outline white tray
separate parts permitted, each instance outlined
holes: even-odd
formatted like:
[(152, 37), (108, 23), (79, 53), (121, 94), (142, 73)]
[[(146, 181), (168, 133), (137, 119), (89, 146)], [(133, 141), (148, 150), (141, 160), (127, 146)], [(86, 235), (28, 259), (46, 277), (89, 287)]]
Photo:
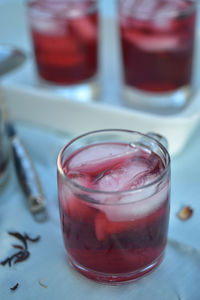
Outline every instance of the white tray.
[[(102, 91), (101, 98), (96, 102), (84, 103), (72, 101), (61, 94), (42, 88), (38, 84), (34, 64), (32, 60), (31, 49), (24, 8), (23, 1), (5, 0), (0, 5), (0, 26), (2, 33), (0, 31), (0, 42), (13, 44), (22, 48), (28, 53), (27, 63), (20, 68), (1, 78), (0, 86), (12, 118), (18, 120), (32, 122), (43, 125), (65, 132), (69, 132), (75, 135), (87, 131), (104, 128), (125, 128), (145, 132), (154, 131), (164, 135), (168, 139), (169, 145), (169, 150), (172, 155), (178, 154), (184, 147), (199, 122), (200, 116), (200, 92), (197, 92), (186, 108), (180, 112), (172, 115), (157, 115), (127, 108), (120, 97), (120, 88), (121, 82), (120, 63), (118, 48), (117, 29), (114, 19), (103, 16), (103, 20), (101, 28), (100, 48), (101, 56), (101, 87)], [(200, 78), (198, 74), (200, 69), (199, 64), (199, 60), (196, 56), (196, 70), (195, 77), (197, 83)], [(196, 53), (199, 53), (199, 42), (200, 38), (198, 38), (197, 49)], [(5, 10), (8, 16), (5, 19)], [(15, 13), (15, 18), (13, 18), (13, 10)], [(21, 21), (15, 24), (16, 20)]]
[(7, 104), (8, 108), (13, 119), (31, 122), (50, 127), (67, 133), (69, 132), (75, 135), (92, 130), (104, 128), (123, 128), (140, 131), (145, 133), (150, 131), (157, 132), (163, 135), (168, 139), (169, 145), (169, 150), (172, 156), (179, 153), (184, 147), (199, 121), (199, 94), (194, 104), (198, 108), (192, 112), (190, 107), (181, 114), (174, 116), (157, 116), (117, 107), (103, 105), (96, 103), (79, 103), (65, 99), (64, 97), (46, 92), (42, 92), (30, 87), (25, 88), (21, 88), (13, 84), (14, 85), (7, 85), (2, 88)]

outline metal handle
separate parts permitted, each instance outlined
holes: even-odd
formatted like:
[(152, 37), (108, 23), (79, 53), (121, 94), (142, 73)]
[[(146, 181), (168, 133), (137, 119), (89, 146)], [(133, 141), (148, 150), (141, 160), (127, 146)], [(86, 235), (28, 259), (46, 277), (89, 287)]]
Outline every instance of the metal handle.
[(17, 175), (22, 188), (28, 200), (29, 209), (36, 221), (41, 222), (45, 221), (47, 218), (47, 213), (42, 187), (38, 175), (31, 159), (22, 142), (18, 136), (17, 136), (13, 127), (11, 124), (7, 124), (7, 131), (9, 131), (10, 138), (14, 161)]

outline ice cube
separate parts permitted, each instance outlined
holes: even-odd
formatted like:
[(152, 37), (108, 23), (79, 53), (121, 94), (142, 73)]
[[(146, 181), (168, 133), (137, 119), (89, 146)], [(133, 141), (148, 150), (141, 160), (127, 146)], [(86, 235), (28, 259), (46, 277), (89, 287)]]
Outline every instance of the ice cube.
[(67, 176), (74, 182), (78, 183), (79, 185), (87, 187), (88, 186), (90, 181), (90, 177), (88, 175), (84, 175), (78, 172), (73, 170), (70, 170), (67, 172)]
[(79, 222), (88, 223), (94, 222), (93, 221), (97, 212), (96, 209), (90, 206), (86, 201), (82, 200), (79, 196), (71, 195), (70, 196), (66, 201), (65, 207), (67, 215), (72, 218)]
[(177, 12), (178, 13), (176, 5), (173, 4), (175, 3), (171, 3), (167, 2), (169, 3), (165, 3), (156, 10), (154, 14), (154, 22), (159, 21), (165, 20), (172, 17), (172, 18), (177, 16)]
[(150, 152), (144, 151), (137, 152), (128, 159), (118, 166), (114, 168), (106, 169), (102, 173), (101, 177), (96, 180), (96, 184), (95, 189), (102, 191), (120, 191), (129, 190), (138, 187), (142, 186), (154, 180), (155, 177), (162, 171), (163, 167), (159, 159), (154, 155)]
[(169, 188), (169, 184), (165, 182), (165, 186), (159, 191), (157, 191), (155, 186), (150, 187), (143, 190), (139, 190), (133, 194), (122, 195), (120, 199), (118, 195), (118, 197), (116, 205), (99, 205), (98, 208), (100, 210), (104, 213), (109, 221), (114, 222), (134, 221), (141, 218), (147, 216), (157, 210), (164, 202), (168, 198)]
[(75, 18), (73, 19), (81, 17), (84, 13), (84, 8), (78, 7), (75, 5), (76, 6), (71, 6), (69, 10), (66, 12), (66, 16), (70, 18)]
[[(71, 187), (67, 185), (59, 185), (59, 193), (60, 197), (61, 205), (68, 216), (74, 219), (79, 222), (89, 223), (93, 222), (96, 212), (96, 208), (91, 206), (89, 202), (84, 200), (87, 198), (85, 197), (83, 192), (83, 197), (81, 196), (82, 194), (81, 189), (75, 186)], [(79, 174), (71, 174), (71, 179), (80, 185), (87, 187), (89, 181), (88, 178), (80, 176)]]
[(166, 30), (174, 29), (173, 28), (173, 20), (180, 16), (185, 9), (191, 5), (189, 2), (181, 0), (170, 0), (166, 1), (163, 1), (159, 3), (158, 4), (157, 9), (155, 9), (154, 14), (152, 19), (154, 23), (155, 26), (157, 26), (157, 28), (162, 28)]
[(67, 34), (67, 20), (66, 20), (62, 18), (58, 18), (51, 16), (46, 16), (42, 17), (31, 16), (30, 21), (31, 25), (33, 30), (47, 35), (62, 36)]
[(141, 181), (148, 171), (148, 167), (144, 162), (138, 161), (138, 160), (133, 163), (132, 164), (131, 160), (126, 162), (126, 165), (123, 166), (116, 169), (111, 170), (104, 174), (101, 179), (98, 180), (97, 185), (97, 189), (103, 191), (119, 191), (128, 190), (135, 187), (139, 185), (141, 185)]
[(124, 34), (125, 37), (128, 41), (144, 51), (152, 52), (165, 51), (176, 51), (180, 44), (179, 36), (178, 36), (174, 34), (168, 34), (158, 33), (152, 34), (150, 35), (137, 32), (132, 32), (130, 31)]
[(130, 12), (134, 17), (136, 17), (141, 20), (146, 20), (165, 19), (171, 17), (175, 17), (179, 15), (181, 11), (187, 8), (191, 4), (186, 1), (180, 0), (148, 0), (136, 0), (134, 1), (125, 1), (126, 5), (124, 5), (124, 10), (125, 8), (127, 12), (130, 16)]
[(168, 194), (168, 190), (169, 186), (167, 184), (164, 189), (153, 196), (140, 202), (109, 207), (104, 208), (102, 212), (97, 214), (94, 221), (95, 223), (95, 232), (98, 240), (103, 241), (111, 234), (115, 234), (134, 228), (145, 226), (153, 221), (158, 216), (157, 213), (159, 209), (159, 215), (165, 214), (165, 208), (161, 206), (167, 200)]
[(32, 19), (31, 22), (32, 29), (35, 31), (37, 31), (44, 34), (56, 34), (60, 35), (62, 32), (62, 35), (65, 31), (65, 26), (60, 25), (56, 20), (50, 19), (41, 19), (37, 18), (39, 19)]
[(88, 43), (93, 42), (97, 40), (97, 34), (98, 36), (97, 28), (96, 24), (91, 21), (88, 17), (80, 17), (78, 18), (74, 18), (69, 21), (69, 29), (73, 35), (74, 36), (80, 41), (87, 44)]
[(132, 226), (133, 226), (133, 222), (111, 222), (109, 221), (104, 213), (98, 213), (95, 217), (95, 230), (96, 236), (99, 241), (104, 241), (108, 235), (115, 233), (119, 233), (125, 230), (126, 230)]
[(157, 4), (157, 0), (139, 0), (135, 1), (131, 11), (133, 15), (134, 16), (140, 19), (151, 19), (156, 9)]
[(123, 14), (140, 18), (150, 18), (155, 9), (156, 3), (157, 5), (157, 0), (124, 0), (126, 1), (121, 1), (121, 5), (120, 9), (122, 10)]
[(119, 145), (107, 144), (97, 144), (99, 145), (94, 145), (90, 147), (85, 148), (74, 156), (69, 162), (68, 166), (69, 170), (77, 171), (81, 173), (91, 174), (96, 174), (100, 173), (106, 169), (111, 168), (115, 164), (119, 163), (131, 156), (138, 151), (137, 149), (132, 147), (128, 145), (127, 146), (118, 144)]
[(158, 30), (163, 30), (168, 31), (173, 30), (173, 19), (177, 17), (180, 13), (175, 3), (171, 3), (167, 2), (168, 3), (163, 3), (163, 5), (160, 5), (157, 10), (155, 10), (152, 20), (154, 27)]

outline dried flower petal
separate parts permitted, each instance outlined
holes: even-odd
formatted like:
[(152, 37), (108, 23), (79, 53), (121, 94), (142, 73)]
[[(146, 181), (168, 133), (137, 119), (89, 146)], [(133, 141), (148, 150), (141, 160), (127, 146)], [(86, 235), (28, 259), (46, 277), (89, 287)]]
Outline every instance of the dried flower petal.
[(0, 261), (0, 264), (3, 266), (7, 264), (11, 267), (13, 262), (15, 264), (21, 262), (25, 260), (30, 256), (30, 252), (28, 250), (28, 246), (27, 241), (36, 242), (40, 240), (40, 236), (38, 236), (35, 238), (30, 238), (28, 234), (24, 233), (26, 234), (23, 235), (18, 232), (8, 232), (8, 234), (16, 238), (22, 242), (23, 243), (23, 247), (22, 245), (14, 244), (12, 246), (17, 249), (19, 249), (21, 250), (15, 253), (11, 256), (2, 261)]
[(10, 288), (11, 291), (14, 291), (18, 288), (19, 284), (20, 283), (16, 283), (13, 287)]
[(15, 244), (11, 245), (15, 248), (19, 249), (24, 250), (24, 247), (20, 245)]
[(30, 255), (29, 251), (25, 250), (21, 251), (19, 251), (19, 252), (15, 254), (16, 260), (15, 258), (14, 264), (21, 262), (27, 259)]
[(11, 258), (9, 257), (4, 260), (0, 262), (2, 266), (6, 265), (8, 262), (9, 267), (11, 267)]
[(179, 218), (179, 219), (183, 220), (187, 220), (191, 217), (193, 213), (193, 209), (189, 206), (186, 206), (182, 208), (177, 215)]
[(29, 235), (25, 233), (24, 235), (25, 239), (30, 241), (33, 242), (38, 242), (40, 240), (40, 236), (38, 236), (35, 238), (30, 238), (30, 236)]
[(27, 249), (27, 244), (26, 239), (23, 235), (18, 232), (8, 232), (9, 235), (13, 236), (23, 242), (25, 249)]
[(30, 255), (29, 251), (28, 251), (24, 249), (22, 250), (21, 250), (11, 256), (7, 258), (3, 261), (0, 262), (3, 266), (7, 264), (8, 264), (10, 268), (14, 260), (14, 264), (21, 262), (27, 259)]

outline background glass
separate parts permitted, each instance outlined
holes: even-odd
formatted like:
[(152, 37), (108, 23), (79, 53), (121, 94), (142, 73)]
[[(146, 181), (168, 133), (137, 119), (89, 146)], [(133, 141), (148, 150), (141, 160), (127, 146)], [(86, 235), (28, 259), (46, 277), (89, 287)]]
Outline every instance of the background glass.
[(103, 130), (88, 133), (73, 140), (64, 147), (59, 154), (57, 163), (58, 169), (58, 192), (61, 223), (64, 241), (70, 263), (82, 274), (96, 281), (117, 283), (136, 279), (154, 269), (162, 260), (167, 240), (167, 235), (169, 215), (170, 171), (170, 159), (167, 150), (153, 138), (136, 132), (123, 130)]
[(182, 108), (189, 100), (193, 93), (192, 80), (196, 19), (196, 0), (187, 0), (143, 0), (139, 1), (135, 0), (119, 0), (119, 23), (124, 75), (124, 97), (130, 105), (130, 103), (145, 109), (156, 111), (157, 108), (165, 112), (176, 112), (176, 110)]
[(73, 98), (84, 101), (90, 100), (96, 96), (97, 90), (98, 54), (98, 12), (97, 1), (93, 0), (60, 0), (56, 1), (52, 0), (33, 0), (28, 2), (28, 18), (31, 30), (32, 39), (38, 73), (43, 83), (47, 82), (53, 84), (58, 88), (65, 87), (64, 91), (66, 95), (73, 99)]

